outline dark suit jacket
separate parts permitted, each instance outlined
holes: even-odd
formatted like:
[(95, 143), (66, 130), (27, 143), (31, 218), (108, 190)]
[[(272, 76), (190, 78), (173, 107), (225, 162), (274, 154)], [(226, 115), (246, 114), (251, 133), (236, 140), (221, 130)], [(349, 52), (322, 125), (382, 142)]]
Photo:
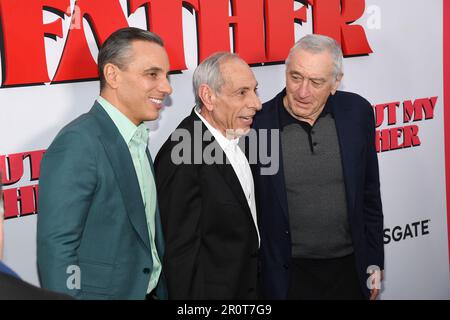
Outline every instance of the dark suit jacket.
[[(61, 130), (44, 155), (41, 166), (39, 197), (39, 211), (37, 227), (37, 255), (40, 278), (42, 287), (55, 291), (67, 293), (82, 299), (145, 299), (153, 264), (144, 206), (135, 170), (128, 147), (116, 126), (102, 107), (96, 102), (90, 111), (76, 119)], [(159, 215), (157, 210), (155, 225), (156, 234), (155, 241), (159, 255), (162, 261), (164, 243)], [(76, 269), (67, 269), (71, 266), (79, 267), (81, 272), (81, 285), (80, 290), (67, 288), (67, 281), (76, 285)], [(164, 282), (161, 278), (156, 292), (161, 299), (167, 297)], [(151, 159), (147, 151), (150, 163)]]
[(0, 300), (66, 300), (71, 299), (70, 297), (62, 294), (52, 292), (42, 289), (36, 287), (31, 285), (17, 277), (13, 271), (0, 262)]
[[(207, 164), (200, 160), (198, 164), (193, 164), (196, 156), (186, 149), (197, 150), (197, 157), (215, 147), (219, 155), (225, 155), (216, 140), (202, 142), (203, 132), (212, 137), (212, 135), (194, 112), (184, 119), (176, 130), (160, 149), (155, 161), (158, 194), (162, 221), (166, 242), (164, 264), (164, 269), (168, 286), (169, 299), (256, 299), (258, 237), (248, 204), (238, 179), (230, 164)], [(185, 134), (181, 140), (186, 147), (185, 154), (188, 163), (175, 165), (171, 158), (172, 153), (179, 154), (179, 141), (171, 141), (180, 133)]]
[[(368, 297), (369, 291), (366, 285), (367, 275), (366, 270), (369, 265), (376, 265), (384, 269), (383, 224), (383, 219), (379, 179), (378, 162), (375, 147), (375, 125), (373, 112), (370, 103), (361, 97), (352, 93), (337, 91), (335, 95), (329, 97), (327, 103), (332, 105), (340, 148), (344, 175), (349, 222), (353, 244), (358, 275), (363, 292)], [(254, 173), (259, 225), (261, 237), (261, 278), (263, 295), (270, 299), (285, 299), (287, 295), (289, 282), (289, 267), (291, 256), (291, 244), (287, 198), (282, 157), (282, 151), (278, 150), (280, 155), (278, 172), (274, 175), (261, 175), (260, 170), (263, 166), (259, 163), (251, 168)], [(280, 129), (278, 108), (283, 108), (282, 100), (285, 95), (285, 89), (273, 99), (265, 103), (261, 112), (256, 115), (253, 128), (257, 130), (262, 129)], [(269, 151), (271, 144), (269, 139)]]

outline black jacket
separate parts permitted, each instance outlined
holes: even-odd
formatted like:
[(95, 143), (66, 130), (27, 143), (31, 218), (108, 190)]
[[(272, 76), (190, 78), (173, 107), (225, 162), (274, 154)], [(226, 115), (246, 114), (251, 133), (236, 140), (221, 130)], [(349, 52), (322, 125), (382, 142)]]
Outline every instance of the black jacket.
[[(333, 111), (340, 148), (345, 184), (348, 216), (356, 263), (361, 289), (368, 298), (369, 292), (366, 283), (368, 277), (367, 268), (372, 265), (384, 269), (383, 219), (382, 206), (380, 194), (379, 173), (377, 156), (375, 148), (375, 124), (373, 111), (369, 102), (358, 95), (348, 92), (339, 91), (329, 97), (327, 103)], [(271, 299), (285, 299), (288, 293), (291, 252), (291, 244), (287, 198), (281, 149), (278, 149), (280, 156), (279, 169), (275, 175), (260, 175), (262, 166), (260, 162), (252, 168), (254, 175), (257, 200), (258, 221), (261, 238), (261, 274), (263, 297)], [(283, 107), (282, 101), (285, 94), (284, 90), (273, 99), (263, 104), (263, 109), (255, 117), (253, 128), (257, 130), (264, 129), (279, 129), (280, 125), (278, 109)], [(271, 140), (267, 150), (271, 150)], [(281, 142), (278, 140), (278, 147), (281, 148)]]
[[(244, 193), (231, 164), (206, 164), (201, 154), (213, 149), (219, 151), (215, 154), (225, 162), (224, 154), (213, 137), (210, 141), (202, 141), (203, 134), (212, 137), (209, 131), (193, 111), (179, 126), (160, 149), (155, 161), (156, 178), (160, 210), (166, 245), (163, 267), (167, 280), (169, 299), (256, 299), (258, 235)], [(172, 160), (172, 153), (184, 155), (185, 162), (177, 165)], [(178, 134), (186, 134), (180, 141), (172, 141)], [(187, 149), (180, 153), (180, 142), (184, 142)], [(197, 149), (197, 155), (193, 150)]]

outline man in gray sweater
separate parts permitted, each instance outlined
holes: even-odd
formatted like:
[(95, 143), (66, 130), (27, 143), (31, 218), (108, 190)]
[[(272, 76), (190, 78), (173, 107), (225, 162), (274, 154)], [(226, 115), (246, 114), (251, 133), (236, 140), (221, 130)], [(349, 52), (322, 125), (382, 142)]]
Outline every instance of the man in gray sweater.
[(279, 144), (269, 140), (269, 149), (279, 155), (279, 171), (272, 175), (263, 174), (265, 167), (260, 161), (253, 167), (259, 225), (261, 236), (261, 280), (263, 297), (273, 299), (375, 299), (379, 293), (379, 279), (384, 262), (383, 235), (383, 217), (380, 193), (378, 165), (374, 139), (375, 127), (373, 111), (369, 102), (356, 94), (337, 90), (342, 78), (342, 52), (335, 40), (322, 35), (308, 35), (297, 42), (290, 52), (286, 62), (286, 88), (273, 99), (265, 103), (261, 112), (256, 115), (253, 128), (261, 132), (279, 130)]

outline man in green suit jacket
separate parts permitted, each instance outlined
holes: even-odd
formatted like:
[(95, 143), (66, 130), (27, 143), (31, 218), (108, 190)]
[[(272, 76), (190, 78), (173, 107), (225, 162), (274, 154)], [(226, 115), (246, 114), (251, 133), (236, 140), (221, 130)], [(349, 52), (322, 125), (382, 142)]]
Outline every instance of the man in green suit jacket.
[(153, 33), (135, 28), (124, 28), (113, 33), (105, 42), (99, 52), (98, 61), (100, 80), (100, 95), (89, 112), (80, 116), (61, 130), (46, 152), (41, 164), (39, 211), (37, 227), (37, 261), (42, 288), (66, 293), (81, 299), (165, 299), (167, 295), (161, 264), (164, 248), (164, 244), (155, 188), (152, 159), (147, 148), (148, 131), (143, 122), (157, 119), (164, 99), (173, 91), (168, 81), (169, 61), (161, 39)]

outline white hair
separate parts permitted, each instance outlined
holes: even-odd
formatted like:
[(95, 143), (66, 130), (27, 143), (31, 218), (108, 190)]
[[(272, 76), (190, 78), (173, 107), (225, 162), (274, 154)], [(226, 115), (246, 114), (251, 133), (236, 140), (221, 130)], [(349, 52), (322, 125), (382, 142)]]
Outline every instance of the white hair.
[(334, 39), (327, 36), (315, 34), (311, 34), (303, 37), (297, 41), (291, 49), (285, 62), (286, 66), (289, 64), (293, 54), (299, 49), (312, 53), (320, 53), (324, 51), (328, 51), (331, 55), (333, 59), (334, 63), (334, 67), (333, 74), (337, 78), (343, 74), (342, 66), (343, 62), (343, 56), (341, 48), (339, 44)]
[(195, 98), (195, 102), (197, 107), (202, 107), (202, 102), (198, 92), (200, 85), (206, 84), (216, 92), (220, 92), (221, 87), (225, 83), (221, 73), (220, 66), (221, 63), (227, 60), (236, 59), (241, 60), (241, 58), (234, 53), (224, 52), (219, 52), (210, 56), (198, 65), (194, 72), (193, 77), (193, 87)]

